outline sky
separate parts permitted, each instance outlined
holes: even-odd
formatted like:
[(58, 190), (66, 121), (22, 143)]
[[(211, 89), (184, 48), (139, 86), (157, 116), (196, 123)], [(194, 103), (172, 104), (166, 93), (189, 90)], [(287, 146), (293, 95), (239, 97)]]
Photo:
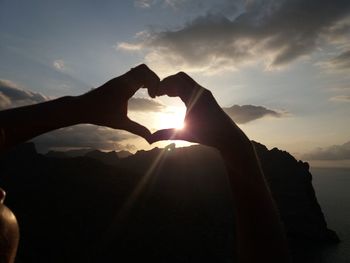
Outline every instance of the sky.
[[(127, 71), (138, 64), (145, 63), (162, 78), (183, 70), (213, 93), (220, 105), (251, 139), (263, 143), (269, 148), (277, 147), (305, 160), (331, 163), (350, 164), (350, 41), (350, 1), (346, 0), (211, 0), (175, 0), (85, 1), (81, 0), (39, 1), (0, 0), (0, 110), (50, 100), (61, 96), (82, 94)], [(89, 147), (104, 150), (126, 150), (133, 151), (153, 148), (145, 140), (129, 133), (91, 125), (78, 125), (46, 134), (34, 139), (40, 151), (72, 149)], [(152, 101), (142, 89), (129, 102), (129, 116), (154, 131), (158, 129), (180, 125), (186, 109), (179, 99), (160, 97)], [(178, 146), (188, 145), (183, 142), (177, 142)]]

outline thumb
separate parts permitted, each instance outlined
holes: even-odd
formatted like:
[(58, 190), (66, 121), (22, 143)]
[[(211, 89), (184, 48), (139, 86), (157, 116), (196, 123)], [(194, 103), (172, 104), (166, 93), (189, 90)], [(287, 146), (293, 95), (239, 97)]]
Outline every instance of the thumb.
[(158, 88), (160, 82), (160, 78), (150, 69), (145, 64), (141, 64), (134, 68), (133, 68), (122, 76), (127, 83), (129, 83), (130, 92), (129, 96), (131, 97), (139, 88), (147, 88), (149, 96), (155, 99)]
[(153, 143), (158, 141), (169, 140), (190, 140), (190, 136), (185, 132), (182, 130), (180, 130), (172, 128), (173, 129), (165, 129), (159, 130), (152, 134), (151, 135), (151, 143)]
[(144, 138), (149, 143), (151, 143), (150, 139), (151, 135), (151, 133), (147, 128), (140, 124), (127, 118), (123, 123), (122, 128), (123, 129), (132, 133), (140, 136)]

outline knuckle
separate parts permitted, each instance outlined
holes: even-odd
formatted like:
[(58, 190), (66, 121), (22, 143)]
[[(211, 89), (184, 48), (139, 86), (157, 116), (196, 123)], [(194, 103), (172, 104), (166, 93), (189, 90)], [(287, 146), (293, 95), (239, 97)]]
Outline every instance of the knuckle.
[(177, 73), (176, 76), (183, 78), (188, 77), (188, 76), (185, 72), (181, 71)]
[(205, 96), (209, 98), (209, 97), (212, 98), (213, 98), (213, 95), (211, 91), (205, 88), (202, 88), (202, 92), (204, 95)]
[(211, 91), (205, 88), (203, 88), (205, 93), (208, 95), (212, 96), (213, 95)]
[(142, 72), (142, 73), (150, 70), (149, 69), (147, 66), (148, 65), (142, 64), (139, 65), (131, 69), (132, 71), (137, 72)]
[(149, 69), (147, 65), (143, 63), (139, 65), (138, 68), (143, 69), (147, 69), (145, 70)]

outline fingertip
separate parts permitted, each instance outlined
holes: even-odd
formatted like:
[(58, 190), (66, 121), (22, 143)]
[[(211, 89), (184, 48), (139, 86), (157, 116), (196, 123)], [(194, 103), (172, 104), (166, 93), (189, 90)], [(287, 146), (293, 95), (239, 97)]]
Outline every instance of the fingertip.
[(182, 71), (178, 72), (175, 76), (177, 76), (183, 78), (188, 78), (189, 77), (188, 74)]
[(140, 64), (133, 68), (130, 69), (132, 70), (149, 70), (148, 66), (146, 64), (142, 63), (143, 64)]
[(179, 92), (182, 87), (175, 76), (176, 75), (172, 75), (170, 76), (169, 76), (160, 81), (159, 86), (157, 93), (157, 96), (167, 95), (171, 97), (177, 96), (181, 93)]
[(159, 130), (152, 134), (151, 137), (153, 141), (154, 142), (168, 140), (181, 140), (185, 139), (185, 138), (182, 132), (179, 130), (172, 128), (168, 129)]
[(159, 88), (160, 79), (158, 77), (158, 80), (155, 80), (154, 83), (150, 84), (147, 88), (148, 93), (151, 98), (155, 98), (157, 96)]
[(157, 74), (153, 71), (145, 64), (142, 64), (137, 67), (140, 71), (143, 76), (144, 76), (144, 85), (143, 87), (147, 89), (148, 93), (151, 98), (155, 98), (157, 94), (157, 91), (159, 88), (160, 79)]

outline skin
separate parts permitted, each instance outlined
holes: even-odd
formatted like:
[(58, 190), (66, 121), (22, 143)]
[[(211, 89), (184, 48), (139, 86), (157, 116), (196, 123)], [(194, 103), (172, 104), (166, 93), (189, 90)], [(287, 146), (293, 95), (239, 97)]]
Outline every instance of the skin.
[[(145, 65), (140, 65), (121, 76), (111, 80), (95, 90), (77, 97), (66, 97), (43, 103), (0, 112), (0, 153), (7, 151), (13, 146), (44, 133), (60, 128), (83, 123), (105, 126), (116, 129), (122, 129), (138, 135), (144, 138), (150, 143), (162, 140), (180, 139), (212, 146), (219, 150), (226, 164), (230, 183), (235, 202), (236, 216), (238, 262), (289, 262), (289, 257), (286, 238), (273, 200), (264, 179), (254, 148), (248, 138), (222, 110), (210, 92), (202, 87), (186, 74), (182, 72), (166, 78), (160, 82), (158, 76)], [(127, 118), (127, 103), (139, 88), (147, 88), (151, 97), (166, 95), (173, 97), (179, 97), (185, 103), (187, 110), (185, 119), (186, 127), (182, 130), (169, 129), (158, 131), (153, 134), (145, 127)], [(16, 231), (10, 233), (14, 245), (9, 253), (13, 255), (18, 242), (18, 226)]]

